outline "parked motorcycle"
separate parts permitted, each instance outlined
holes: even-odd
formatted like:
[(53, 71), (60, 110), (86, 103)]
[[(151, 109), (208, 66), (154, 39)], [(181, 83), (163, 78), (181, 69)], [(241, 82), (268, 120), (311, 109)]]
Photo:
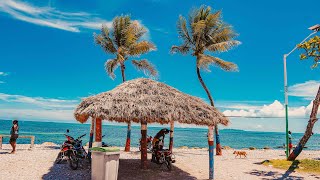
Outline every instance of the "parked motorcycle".
[(76, 139), (70, 136), (65, 134), (65, 135), (67, 139), (63, 144), (61, 147), (61, 150), (58, 155), (56, 159), (55, 163), (59, 164), (60, 163), (64, 160), (67, 160), (71, 169), (75, 170), (78, 168), (79, 160), (79, 159), (83, 159), (87, 158), (87, 153), (83, 147), (81, 138), (85, 136), (87, 134), (84, 134), (80, 136)]
[(160, 140), (158, 144), (155, 145), (157, 146), (152, 149), (152, 159), (151, 161), (162, 166), (164, 164), (166, 164), (167, 167), (170, 172), (172, 169), (172, 163), (175, 163), (175, 157), (173, 153), (168, 149), (163, 149), (163, 140), (164, 139)]
[[(152, 140), (153, 140), (152, 136), (148, 136), (147, 139), (147, 151), (151, 151), (150, 152), (152, 151)], [(140, 152), (141, 150), (141, 138), (139, 141), (139, 146), (138, 144), (139, 150)]]

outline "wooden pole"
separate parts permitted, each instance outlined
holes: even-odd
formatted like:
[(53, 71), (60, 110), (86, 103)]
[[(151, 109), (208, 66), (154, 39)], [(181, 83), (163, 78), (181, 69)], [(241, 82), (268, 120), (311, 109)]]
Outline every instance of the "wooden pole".
[(131, 135), (131, 122), (129, 122), (127, 128), (128, 128), (127, 131), (127, 136), (125, 148), (125, 152), (129, 152), (130, 150)]
[(173, 144), (174, 130), (174, 121), (171, 121), (170, 124), (170, 138), (169, 149), (172, 153), (173, 148)]
[(100, 118), (96, 118), (96, 131), (95, 138), (95, 142), (101, 143), (102, 141), (102, 119)]
[(93, 116), (92, 119), (90, 130), (90, 135), (89, 144), (88, 157), (90, 160), (91, 158), (91, 152), (90, 148), (92, 148), (93, 139), (94, 133), (94, 126), (95, 122)]
[(209, 126), (208, 129), (208, 137), (209, 153), (209, 179), (214, 179), (214, 156), (213, 154), (214, 146), (213, 129), (214, 129), (213, 126)]
[(141, 124), (141, 145), (140, 143), (141, 149), (141, 168), (143, 169), (147, 169), (147, 123), (146, 121), (142, 121)]

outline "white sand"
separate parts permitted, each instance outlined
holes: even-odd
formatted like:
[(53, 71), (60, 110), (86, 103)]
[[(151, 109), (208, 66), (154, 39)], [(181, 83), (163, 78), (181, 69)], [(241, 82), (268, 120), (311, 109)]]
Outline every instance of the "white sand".
[[(0, 152), (0, 179), (11, 180), (17, 179), (21, 180), (28, 179), (90, 179), (91, 174), (90, 165), (84, 163), (79, 169), (74, 171), (69, 168), (67, 163), (55, 165), (54, 161), (59, 151), (58, 147), (51, 144), (43, 145), (36, 145), (33, 150), (28, 150), (29, 145), (18, 145), (16, 154), (8, 154), (10, 151), (10, 146), (5, 144)], [(149, 170), (146, 171), (140, 170), (140, 153), (136, 148), (132, 148), (132, 152), (129, 153), (121, 152), (120, 160), (119, 179), (197, 179), (208, 179), (208, 151), (205, 149), (174, 149), (174, 153), (177, 161), (172, 172), (168, 172), (165, 166), (161, 167), (153, 163), (149, 163)], [(223, 180), (236, 179), (320, 179), (320, 175), (316, 175), (304, 173), (290, 172), (258, 164), (260, 162), (267, 159), (285, 159), (284, 150), (246, 150), (248, 154), (248, 158), (244, 159), (234, 158), (233, 150), (223, 150), (223, 156), (215, 156), (215, 178)], [(299, 158), (320, 158), (320, 151), (303, 151)]]

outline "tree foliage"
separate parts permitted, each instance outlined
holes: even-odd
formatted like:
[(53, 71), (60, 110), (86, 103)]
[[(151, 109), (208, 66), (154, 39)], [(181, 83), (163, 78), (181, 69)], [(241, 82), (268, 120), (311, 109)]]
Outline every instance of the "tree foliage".
[(313, 59), (314, 64), (313, 62), (312, 68), (314, 68), (318, 67), (318, 63), (320, 59), (320, 37), (318, 36), (314, 36), (316, 37), (311, 38), (307, 41), (303, 43), (298, 45), (298, 48), (303, 50), (304, 51), (301, 55), (300, 53), (300, 59), (303, 60), (309, 59)]
[(233, 30), (231, 26), (223, 22), (221, 16), (221, 11), (211, 12), (211, 7), (207, 6), (202, 6), (198, 9), (194, 9), (189, 15), (188, 23), (186, 18), (180, 15), (177, 24), (177, 28), (179, 37), (182, 41), (181, 45), (172, 46), (171, 51), (173, 53), (178, 53), (185, 54), (192, 53), (192, 55), (197, 57), (197, 67), (205, 70), (209, 70), (209, 65), (214, 65), (226, 71), (236, 71), (238, 68), (236, 64), (222, 60), (222, 59), (206, 54), (206, 52), (210, 53), (218, 53), (227, 51), (240, 44), (240, 42), (233, 39), (238, 36)]
[[(100, 45), (103, 50), (108, 54), (113, 54), (115, 57), (106, 61), (105, 66), (106, 71), (111, 78), (114, 79), (115, 75), (114, 73), (118, 66), (122, 66), (121, 67), (124, 72), (125, 62), (131, 57), (138, 57), (141, 55), (149, 52), (156, 49), (155, 45), (150, 42), (145, 40), (141, 40), (143, 36), (148, 31), (137, 21), (131, 20), (130, 16), (127, 15), (123, 16), (118, 16), (113, 19), (112, 27), (102, 26), (100, 34), (94, 34), (94, 37), (96, 44)], [(156, 68), (149, 62), (145, 59), (140, 61), (134, 59), (132, 63), (136, 66), (139, 64), (144, 64), (137, 67), (138, 70), (141, 70), (147, 75), (155, 77), (158, 75)]]

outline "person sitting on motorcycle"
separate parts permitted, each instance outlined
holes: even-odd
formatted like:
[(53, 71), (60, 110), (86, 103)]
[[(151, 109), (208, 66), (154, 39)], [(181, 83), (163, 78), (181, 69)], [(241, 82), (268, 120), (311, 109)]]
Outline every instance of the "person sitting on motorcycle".
[[(155, 160), (155, 156), (159, 150), (162, 150), (164, 142), (165, 134), (167, 134), (171, 131), (166, 128), (162, 129), (156, 134), (156, 135), (153, 139), (152, 143), (153, 147), (154, 154), (153, 152), (152, 157), (152, 161), (154, 162)], [(160, 142), (160, 141), (162, 141), (161, 145)]]

